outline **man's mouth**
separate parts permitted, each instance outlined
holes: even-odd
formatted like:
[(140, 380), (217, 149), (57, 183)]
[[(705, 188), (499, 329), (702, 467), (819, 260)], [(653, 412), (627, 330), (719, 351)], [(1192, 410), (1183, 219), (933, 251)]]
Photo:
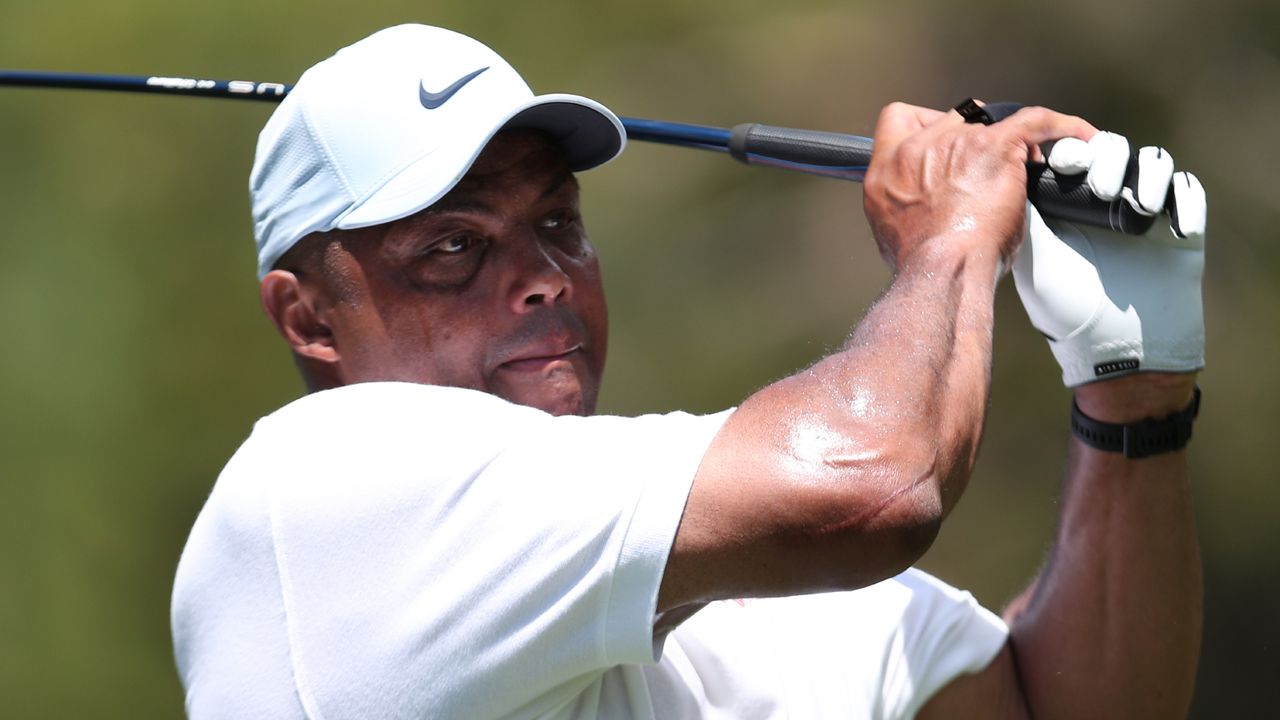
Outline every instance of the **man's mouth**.
[(559, 363), (569, 364), (575, 356), (581, 352), (582, 344), (578, 343), (562, 351), (555, 351), (547, 352), (537, 351), (533, 354), (525, 355), (501, 364), (500, 368), (516, 372), (538, 372), (543, 371)]

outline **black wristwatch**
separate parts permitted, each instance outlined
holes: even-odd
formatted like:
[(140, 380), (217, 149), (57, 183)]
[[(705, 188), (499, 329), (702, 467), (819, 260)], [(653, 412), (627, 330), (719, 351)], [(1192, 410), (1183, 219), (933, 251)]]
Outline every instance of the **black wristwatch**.
[(1139, 458), (1179, 450), (1185, 447), (1192, 435), (1193, 422), (1197, 416), (1200, 408), (1201, 392), (1197, 385), (1191, 403), (1184, 409), (1159, 420), (1151, 418), (1128, 424), (1113, 424), (1101, 422), (1087, 417), (1073, 401), (1071, 417), (1071, 428), (1074, 435), (1087, 445), (1104, 451), (1121, 452), (1128, 458)]

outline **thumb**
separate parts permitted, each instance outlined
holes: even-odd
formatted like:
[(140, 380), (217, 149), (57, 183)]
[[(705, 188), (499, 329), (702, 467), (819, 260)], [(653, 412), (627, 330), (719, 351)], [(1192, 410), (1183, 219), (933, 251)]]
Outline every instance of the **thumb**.
[(1047, 223), (1033, 206), (1027, 203), (1027, 236), (1014, 261), (1013, 272), (1016, 289), (1034, 326), (1052, 339), (1060, 340), (1076, 332), (1093, 318), (1105, 294), (1097, 268), (1094, 249), (1089, 239), (1072, 225), (1064, 222)]

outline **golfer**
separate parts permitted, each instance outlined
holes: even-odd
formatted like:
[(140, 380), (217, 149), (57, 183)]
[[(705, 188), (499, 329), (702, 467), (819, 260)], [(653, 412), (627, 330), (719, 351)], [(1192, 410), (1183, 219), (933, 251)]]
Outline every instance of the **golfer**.
[[(260, 420), (221, 474), (189, 537), (177, 574), (171, 615), (178, 665), (191, 718), (650, 718), (1172, 718), (1188, 712), (1200, 639), (1201, 583), (1184, 447), (1199, 403), (1194, 374), (1204, 364), (1199, 282), (1203, 264), (1204, 190), (1158, 149), (1142, 149), (1125, 180), (1129, 144), (1074, 117), (1029, 107), (994, 125), (967, 122), (961, 114), (893, 104), (880, 115), (865, 190), (865, 211), (894, 280), (836, 353), (714, 415), (594, 416), (609, 341), (605, 297), (574, 174), (613, 159), (625, 146), (620, 121), (599, 103), (572, 95), (534, 95), (513, 68), (483, 44), (443, 29), (408, 25), (382, 30), (308, 69), (262, 131), (250, 180), (263, 307), (290, 348), (310, 393)], [(989, 390), (995, 286), (1011, 267), (1031, 321), (1047, 335), (1075, 397), (1059, 534), (1043, 571), (1001, 617), (977, 605), (972, 597), (912, 568), (962, 494), (975, 463)], [(1176, 210), (1142, 238), (1046, 220), (1026, 205), (1025, 165), (1052, 145), (1047, 162), (1147, 214)]]

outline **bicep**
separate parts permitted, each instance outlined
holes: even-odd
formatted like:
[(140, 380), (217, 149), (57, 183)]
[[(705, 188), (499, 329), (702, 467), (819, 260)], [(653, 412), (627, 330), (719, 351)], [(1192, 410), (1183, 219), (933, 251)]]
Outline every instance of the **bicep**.
[(990, 664), (976, 673), (959, 675), (940, 690), (926, 703), (917, 716), (917, 720), (1029, 720), (1030, 716), (1021, 689), (1012, 648), (1007, 642)]

